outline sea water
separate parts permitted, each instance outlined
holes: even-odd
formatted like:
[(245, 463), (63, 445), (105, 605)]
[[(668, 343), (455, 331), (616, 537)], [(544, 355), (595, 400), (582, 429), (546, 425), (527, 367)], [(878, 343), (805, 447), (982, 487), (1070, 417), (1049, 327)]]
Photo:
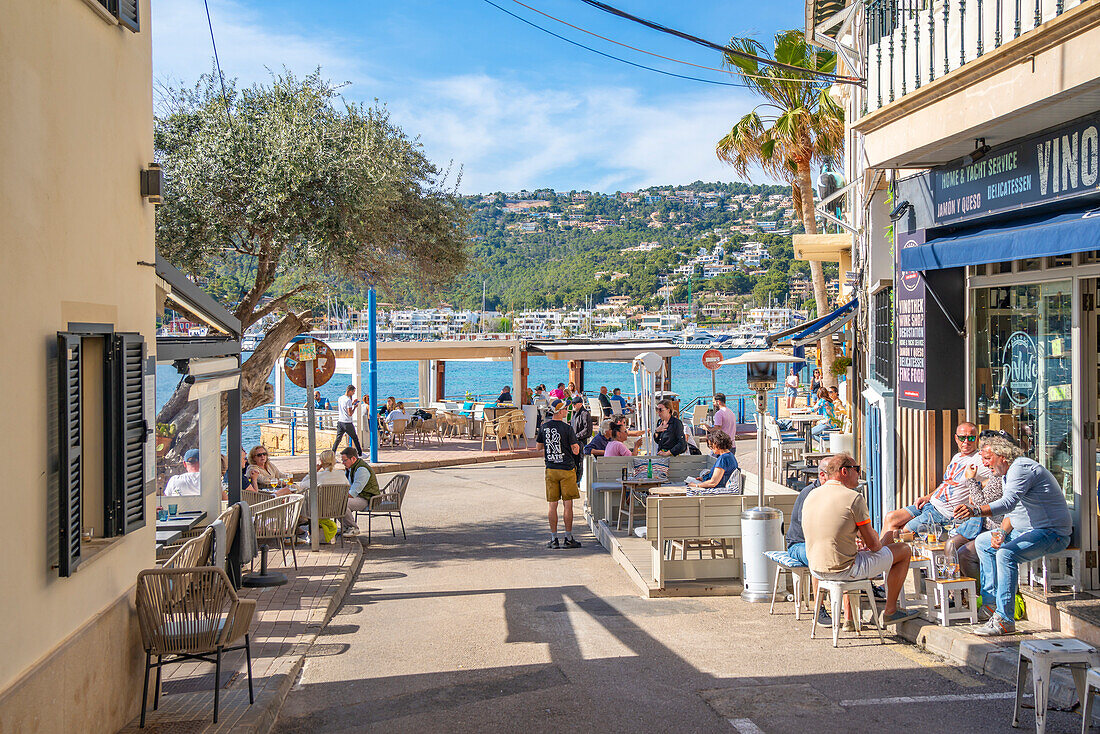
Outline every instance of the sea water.
[[(516, 387), (512, 382), (512, 363), (506, 362), (448, 360), (446, 364), (445, 394), (460, 400), (468, 391), (476, 398), (493, 401), (505, 385), (509, 385), (515, 394)], [(711, 371), (702, 365), (702, 351), (690, 350), (672, 358), (672, 389), (685, 404), (694, 398), (711, 395)], [(418, 364), (414, 361), (385, 361), (378, 363), (378, 394), (381, 402), (390, 396), (413, 405), (417, 403), (418, 383)], [(585, 362), (585, 393), (594, 394), (606, 384), (609, 394), (616, 386), (631, 400), (634, 393), (634, 377), (629, 363)], [(560, 382), (568, 383), (568, 362), (552, 360), (542, 355), (529, 355), (528, 360), (528, 386), (532, 388), (543, 383), (550, 391)], [(718, 368), (716, 376), (716, 391), (726, 393), (733, 409), (737, 409), (734, 396), (750, 396), (744, 366), (729, 365)], [(181, 378), (172, 366), (157, 364), (156, 404), (158, 413), (173, 393)], [(259, 422), (267, 418), (269, 406), (265, 405), (245, 413), (242, 431), (242, 444), (249, 447), (259, 442)], [(349, 374), (337, 374), (318, 390), (336, 407), (337, 400), (351, 383)], [(284, 399), (288, 405), (305, 406), (305, 390), (285, 380)], [(368, 364), (362, 364), (362, 383), (364, 391), (368, 390)], [(747, 350), (721, 350), (724, 358), (736, 356)], [(786, 365), (780, 365), (779, 385), (786, 377)], [(805, 383), (808, 378), (808, 370), (803, 367), (800, 376)], [(750, 416), (753, 410), (750, 401), (746, 408)]]

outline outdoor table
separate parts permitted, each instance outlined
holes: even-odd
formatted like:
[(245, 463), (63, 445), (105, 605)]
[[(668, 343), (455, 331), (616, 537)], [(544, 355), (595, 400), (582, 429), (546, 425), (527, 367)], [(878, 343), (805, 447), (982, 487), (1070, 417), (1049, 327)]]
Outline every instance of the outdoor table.
[(805, 452), (802, 456), (803, 460), (809, 463), (818, 463), (823, 460), (836, 455), (835, 453), (829, 452)]
[(177, 530), (184, 532), (191, 530), (204, 520), (207, 516), (206, 511), (189, 511), (187, 512), (181, 512), (174, 516), (169, 516), (167, 520), (163, 521), (157, 521), (156, 526), (157, 530)]
[(158, 529), (156, 532), (156, 544), (159, 546), (163, 546), (171, 543), (181, 538), (183, 533), (181, 530), (162, 530)]
[(649, 495), (659, 497), (686, 496), (688, 487), (685, 485), (660, 485), (649, 490)]
[(792, 424), (796, 425), (803, 435), (805, 442), (805, 453), (812, 452), (812, 442), (811, 426), (819, 422), (823, 417), (815, 413), (815, 414), (794, 415), (789, 418)]
[(627, 515), (629, 523), (632, 504), (635, 493), (639, 493), (639, 499), (648, 490), (665, 484), (666, 479), (646, 478), (622, 479), (623, 490), (620, 497), (619, 513), (616, 519), (616, 529), (620, 527), (622, 515)]

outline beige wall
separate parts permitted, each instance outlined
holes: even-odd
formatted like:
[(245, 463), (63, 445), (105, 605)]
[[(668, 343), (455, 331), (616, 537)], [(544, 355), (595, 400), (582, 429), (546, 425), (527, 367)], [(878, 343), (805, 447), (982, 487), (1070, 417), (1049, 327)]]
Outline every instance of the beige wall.
[[(46, 350), (69, 321), (106, 321), (119, 330), (143, 332), (153, 354), (154, 296), (153, 269), (137, 263), (153, 261), (154, 208), (140, 197), (139, 172), (152, 158), (151, 56), (148, 0), (141, 0), (142, 30), (137, 34), (108, 23), (84, 0), (53, 0), (39, 3), (6, 3), (0, 34), (0, 338), (5, 354), (0, 366), (0, 442), (7, 458), (0, 495), (6, 521), (0, 537), (0, 645), (5, 663), (0, 669), (0, 708), (26, 697), (15, 694), (36, 688), (35, 675), (53, 659), (79, 648), (93, 620), (114, 620), (94, 637), (116, 648), (69, 660), (70, 665), (98, 666), (134, 660), (135, 642), (129, 611), (118, 611), (131, 592), (138, 570), (154, 565), (153, 525), (125, 537), (81, 566), (71, 578), (59, 578), (50, 565), (56, 540), (46, 532), (57, 506), (47, 487), (49, 469), (56, 459), (47, 391), (52, 378)], [(77, 691), (41, 689), (54, 696), (38, 703), (96, 713), (79, 728), (116, 730), (137, 707), (140, 690), (119, 701), (126, 687), (105, 683), (110, 676), (90, 676)]]

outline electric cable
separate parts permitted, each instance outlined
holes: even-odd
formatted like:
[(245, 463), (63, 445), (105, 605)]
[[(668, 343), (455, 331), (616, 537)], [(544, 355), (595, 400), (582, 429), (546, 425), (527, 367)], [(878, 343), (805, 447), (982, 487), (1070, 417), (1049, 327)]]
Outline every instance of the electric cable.
[(582, 2), (603, 11), (645, 26), (657, 31), (675, 36), (713, 50), (751, 60), (767, 65), (834, 80), (841, 83), (862, 84), (865, 80), (855, 77), (811, 70), (759, 56), (748, 52), (733, 49), (728, 46), (723, 46), (675, 29), (632, 15), (598, 0), (579, 0)]
[(659, 54), (621, 42), (586, 29), (554, 16), (529, 5), (519, 0), (512, 0), (517, 4), (536, 13), (581, 32), (622, 47), (668, 61), (701, 69), (745, 78), (762, 79), (771, 81), (812, 83), (823, 81), (818, 79), (806, 78), (775, 77), (762, 75), (756, 75), (731, 71), (727, 69), (705, 66)]
[(208, 0), (203, 0), (211, 39), (215, 63), (219, 76), (222, 93), (222, 98), (227, 120), (232, 131), (235, 131), (230, 113), (223, 71), (222, 71), (219, 60), (209, 7)]
[(566, 42), (604, 57), (642, 69), (668, 76), (715, 85), (744, 88), (749, 88), (750, 85), (719, 81), (679, 74), (643, 65), (615, 56), (585, 45), (556, 33), (514, 13), (499, 5), (491, 0), (483, 0), (488, 4), (524, 23)]

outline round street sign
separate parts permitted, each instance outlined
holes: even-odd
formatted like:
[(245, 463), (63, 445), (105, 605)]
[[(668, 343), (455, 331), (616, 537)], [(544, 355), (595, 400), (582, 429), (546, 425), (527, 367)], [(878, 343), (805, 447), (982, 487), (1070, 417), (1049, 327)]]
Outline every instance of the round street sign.
[(303, 388), (307, 388), (306, 369), (312, 359), (314, 375), (314, 387), (319, 387), (325, 384), (331, 379), (335, 372), (336, 360), (335, 354), (327, 344), (321, 341), (313, 339), (307, 339), (291, 344), (284, 358), (284, 371), (293, 384)]
[(708, 369), (713, 370), (717, 370), (723, 357), (720, 351), (715, 349), (707, 349), (702, 356), (703, 365)]

